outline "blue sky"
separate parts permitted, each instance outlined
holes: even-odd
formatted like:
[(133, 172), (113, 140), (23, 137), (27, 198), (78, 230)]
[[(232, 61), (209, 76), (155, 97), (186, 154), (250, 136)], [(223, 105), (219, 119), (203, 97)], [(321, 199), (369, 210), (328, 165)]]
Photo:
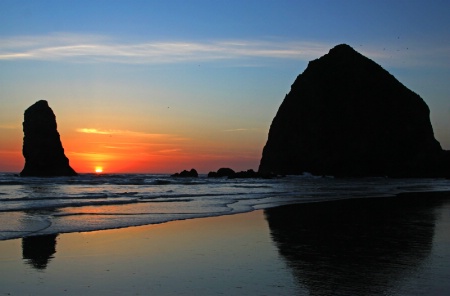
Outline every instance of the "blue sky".
[[(256, 168), (272, 119), (294, 80), (305, 68), (309, 61), (320, 57), (337, 44), (346, 43), (378, 63), (409, 88), (419, 94), (429, 106), (436, 136), (444, 148), (450, 149), (450, 86), (450, 21), (448, 16), (450, 2), (444, 1), (116, 1), (16, 1), (0, 0), (0, 126), (0, 170), (14, 170), (19, 166), (4, 160), (9, 155), (20, 155), (22, 140), (21, 124), (24, 110), (38, 99), (47, 99), (56, 114), (66, 152), (74, 158), (84, 153), (98, 153), (92, 145), (87, 152), (70, 142), (83, 127), (105, 131), (123, 131), (152, 134), (176, 135), (190, 140), (165, 151), (184, 151), (187, 159), (210, 159), (200, 166), (205, 170), (231, 162), (239, 169)], [(179, 169), (176, 165), (168, 165), (168, 170)], [(186, 160), (182, 165), (197, 165)]]

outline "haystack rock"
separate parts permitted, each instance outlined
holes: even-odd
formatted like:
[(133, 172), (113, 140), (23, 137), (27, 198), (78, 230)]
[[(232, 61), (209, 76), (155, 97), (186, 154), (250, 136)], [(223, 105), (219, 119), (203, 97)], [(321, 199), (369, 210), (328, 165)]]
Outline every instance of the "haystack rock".
[(25, 159), (25, 166), (20, 175), (24, 176), (73, 176), (78, 174), (70, 167), (68, 158), (65, 156), (58, 131), (54, 113), (45, 100), (40, 100), (26, 110), (24, 116), (23, 129), (24, 133), (23, 152)]
[(304, 72), (298, 76), (281, 105), (271, 125), (267, 142), (264, 148), (259, 169), (259, 173), (292, 174), (300, 174), (308, 172), (318, 175), (351, 176), (428, 177), (442, 177), (450, 175), (450, 159), (448, 151), (443, 151), (439, 143), (435, 138), (430, 120), (430, 110), (421, 97), (407, 88), (378, 64), (357, 52), (348, 45), (343, 44), (335, 47), (322, 57), (310, 62)]

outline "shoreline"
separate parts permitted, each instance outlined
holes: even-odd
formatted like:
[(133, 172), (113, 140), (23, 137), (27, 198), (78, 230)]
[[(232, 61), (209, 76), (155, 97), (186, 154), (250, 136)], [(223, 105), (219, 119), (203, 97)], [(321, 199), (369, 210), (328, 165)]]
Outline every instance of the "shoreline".
[(0, 258), (2, 274), (0, 281), (0, 293), (15, 295), (45, 295), (57, 293), (67, 295), (121, 295), (125, 294), (190, 295), (232, 294), (245, 295), (304, 295), (317, 293), (328, 294), (335, 292), (337, 284), (343, 294), (385, 293), (395, 295), (407, 295), (411, 293), (440, 294), (435, 291), (450, 292), (450, 283), (445, 280), (450, 274), (450, 260), (450, 233), (450, 191), (425, 193), (406, 193), (391, 197), (350, 199), (279, 206), (273, 208), (237, 214), (173, 221), (157, 224), (106, 230), (51, 235), (40, 241), (17, 239), (0, 241)]
[(230, 216), (251, 213), (255, 211), (263, 211), (275, 208), (294, 208), (298, 206), (314, 204), (320, 204), (349, 203), (360, 201), (372, 201), (396, 198), (397, 200), (405, 198), (412, 200), (421, 200), (423, 195), (429, 195), (428, 199), (432, 198), (435, 199), (450, 199), (450, 190), (443, 190), (441, 191), (418, 191), (402, 192), (390, 195), (378, 195), (380, 196), (371, 195), (366, 197), (356, 196), (349, 196), (351, 197), (332, 200), (319, 200), (315, 201), (310, 199), (305, 202), (283, 204), (267, 208), (256, 208), (248, 211), (238, 212), (227, 212), (208, 216), (204, 216), (181, 218), (153, 223), (147, 224), (141, 224), (117, 227), (100, 229), (75, 231), (73, 232), (65, 232), (37, 234), (33, 234), (24, 236), (5, 239), (0, 239), (0, 243), (4, 241), (15, 240), (19, 240), (25, 237), (56, 235), (61, 235), (77, 233), (86, 233), (102, 231), (118, 230), (125, 229), (123, 230), (139, 227), (144, 227), (190, 220), (214, 218), (225, 216)]

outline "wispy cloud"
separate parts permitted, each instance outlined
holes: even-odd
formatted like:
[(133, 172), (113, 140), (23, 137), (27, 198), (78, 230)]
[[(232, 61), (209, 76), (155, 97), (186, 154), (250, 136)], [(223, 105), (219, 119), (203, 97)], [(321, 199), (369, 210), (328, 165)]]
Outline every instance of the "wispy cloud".
[(80, 128), (76, 130), (77, 132), (91, 134), (110, 134), (114, 133), (114, 131), (110, 131), (94, 129), (95, 128)]
[(155, 41), (133, 42), (118, 41), (104, 36), (61, 34), (55, 34), (44, 36), (33, 36), (13, 37), (0, 39), (0, 60), (56, 60), (80, 62), (104, 62), (127, 63), (166, 63), (248, 58), (268, 58), (285, 59), (308, 60), (323, 55), (330, 48), (329, 44), (310, 42), (266, 41), (256, 40), (223, 40), (206, 42), (190, 41)]
[[(325, 42), (277, 39), (257, 40), (216, 40), (202, 41), (180, 40), (166, 41), (150, 40), (132, 41), (115, 39), (109, 36), (62, 33), (56, 33), (48, 35), (32, 36), (21, 36), (0, 38), (0, 60), (22, 60), (55, 61), (83, 63), (115, 63), (138, 64), (160, 64), (238, 60), (240, 65), (256, 66), (254, 59), (258, 59), (258, 64), (268, 59), (308, 61), (318, 58), (326, 53), (337, 44)], [(355, 47), (355, 49), (385, 65), (402, 66), (412, 66), (431, 65), (445, 67), (449, 63), (442, 62), (450, 59), (448, 46), (438, 47), (432, 47), (419, 44), (409, 46), (398, 47), (381, 44), (373, 44)]]
[(70, 151), (65, 153), (70, 156), (81, 157), (86, 160), (91, 161), (105, 161), (117, 159), (118, 157), (117, 155), (108, 153), (90, 152), (80, 152)]
[(138, 138), (161, 139), (169, 139), (173, 141), (185, 141), (189, 139), (173, 134), (151, 133), (140, 132), (125, 130), (105, 130), (93, 128), (79, 128), (75, 130), (80, 133), (92, 134), (105, 135), (116, 136), (133, 137)]

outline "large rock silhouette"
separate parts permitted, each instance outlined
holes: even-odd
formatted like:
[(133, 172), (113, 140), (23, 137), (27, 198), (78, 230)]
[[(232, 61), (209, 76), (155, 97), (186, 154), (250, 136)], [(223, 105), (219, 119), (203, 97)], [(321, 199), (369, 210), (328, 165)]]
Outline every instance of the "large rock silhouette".
[(351, 176), (429, 177), (449, 176), (450, 166), (449, 153), (443, 150), (434, 136), (427, 105), (418, 95), (407, 88), (379, 65), (357, 52), (348, 45), (343, 44), (335, 47), (322, 57), (310, 62), (304, 72), (298, 76), (280, 107), (271, 125), (267, 142), (264, 148), (259, 170), (260, 173), (297, 174), (308, 172), (318, 175)]
[(40, 100), (26, 110), (24, 114), (23, 131), (24, 131), (23, 154), (25, 158), (25, 164), (24, 168), (20, 174), (22, 176), (73, 176), (78, 174), (70, 167), (68, 158), (65, 156), (58, 131), (54, 113), (45, 100)]

